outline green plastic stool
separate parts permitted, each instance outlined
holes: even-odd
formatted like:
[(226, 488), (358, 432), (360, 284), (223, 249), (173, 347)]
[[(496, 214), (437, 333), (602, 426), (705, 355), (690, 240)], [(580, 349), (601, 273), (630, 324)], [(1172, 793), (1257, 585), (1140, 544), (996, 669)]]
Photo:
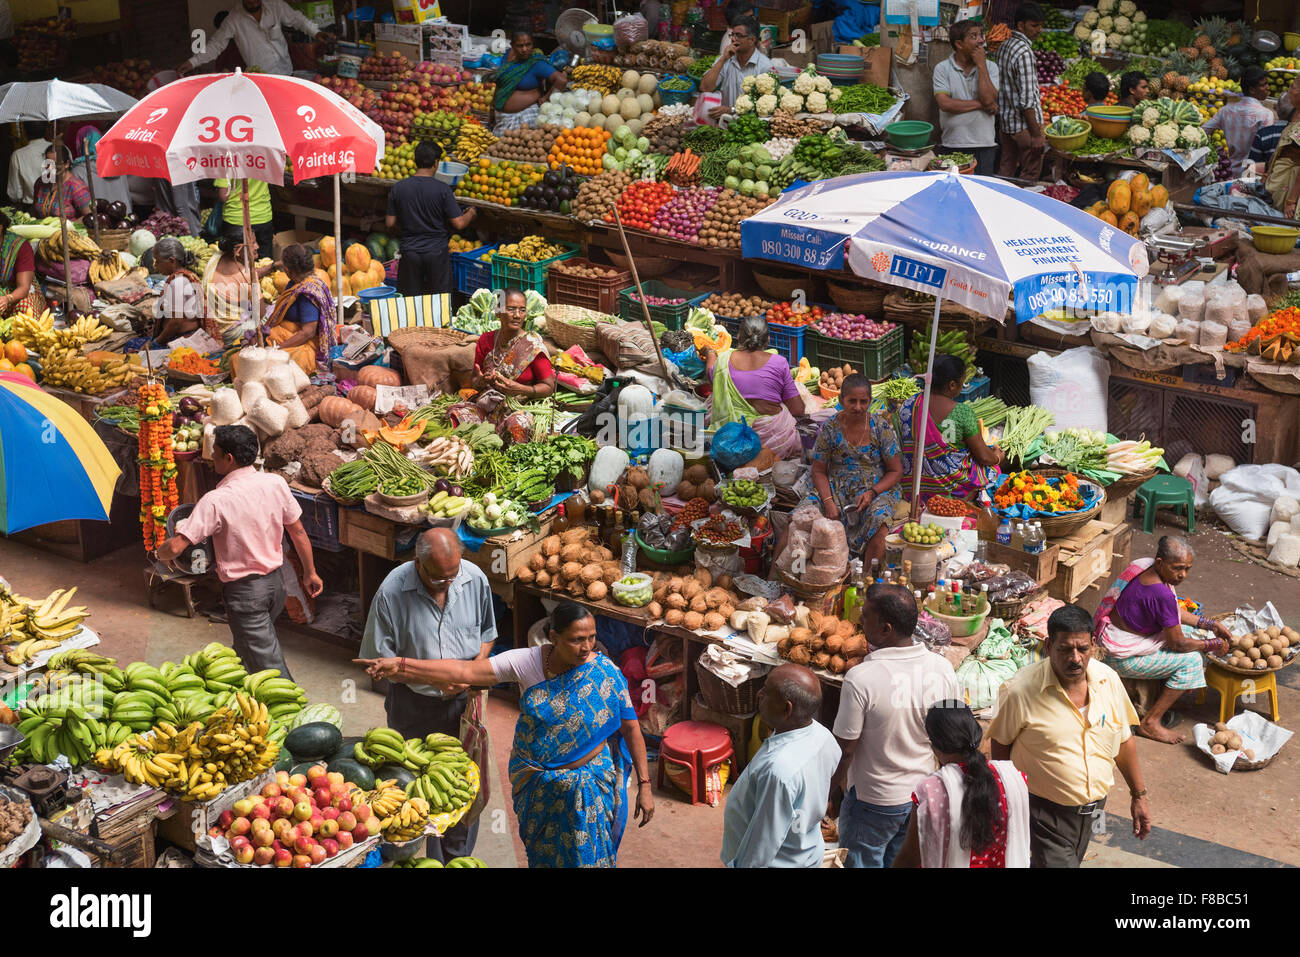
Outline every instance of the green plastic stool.
[(1136, 494), (1135, 506), (1139, 504), (1143, 507), (1143, 531), (1148, 534), (1153, 533), (1157, 507), (1166, 506), (1185, 511), (1187, 522), (1187, 532), (1192, 533), (1195, 529), (1195, 499), (1193, 485), (1186, 479), (1171, 475), (1160, 475), (1149, 480), (1140, 487)]

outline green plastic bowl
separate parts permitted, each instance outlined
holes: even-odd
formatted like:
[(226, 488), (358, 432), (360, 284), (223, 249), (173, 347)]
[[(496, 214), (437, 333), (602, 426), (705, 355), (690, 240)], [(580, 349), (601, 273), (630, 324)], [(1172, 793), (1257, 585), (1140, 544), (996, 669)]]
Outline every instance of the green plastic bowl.
[(924, 121), (907, 120), (895, 122), (886, 126), (884, 130), (886, 137), (891, 144), (900, 149), (921, 149), (929, 144), (933, 131), (933, 125)]

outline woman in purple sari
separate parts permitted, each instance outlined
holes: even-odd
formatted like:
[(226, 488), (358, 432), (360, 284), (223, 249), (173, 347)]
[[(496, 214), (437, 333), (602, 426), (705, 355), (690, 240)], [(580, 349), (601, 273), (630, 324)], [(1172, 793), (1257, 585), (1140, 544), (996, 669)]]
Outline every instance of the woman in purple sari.
[[(627, 786), (633, 769), (637, 778), (635, 815), (645, 827), (655, 813), (645, 745), (623, 674), (609, 658), (595, 651), (596, 625), (592, 612), (573, 602), (561, 602), (550, 616), (550, 643), (540, 647), (513, 649), (486, 659), (401, 661), (402, 674), (424, 683), (453, 686), (486, 686), (512, 681), (521, 688), (520, 710), (509, 767), (514, 807), (530, 867), (613, 867), (628, 818)], [(371, 675), (386, 675), (388, 658), (366, 663)]]

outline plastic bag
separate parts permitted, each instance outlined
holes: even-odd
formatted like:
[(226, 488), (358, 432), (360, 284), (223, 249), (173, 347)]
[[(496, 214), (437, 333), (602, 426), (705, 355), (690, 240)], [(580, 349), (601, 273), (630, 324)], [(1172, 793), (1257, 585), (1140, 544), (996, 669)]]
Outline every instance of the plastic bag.
[(757, 433), (742, 418), (741, 422), (728, 423), (720, 428), (715, 435), (710, 451), (712, 457), (725, 472), (729, 473), (753, 460), (761, 451), (761, 441)]
[(1107, 402), (1110, 361), (1096, 348), (1088, 346), (1066, 350), (1054, 357), (1042, 351), (1028, 358), (1030, 381), (1030, 402), (1053, 413), (1057, 428), (1082, 427), (1107, 433)]
[(1019, 570), (1014, 570), (994, 578), (988, 579), (984, 582), (988, 587), (988, 599), (990, 602), (1016, 600), (1032, 593), (1040, 587), (1037, 581), (1026, 573)]
[(788, 594), (783, 594), (776, 600), (768, 603), (765, 610), (774, 622), (780, 624), (789, 624), (795, 617), (795, 604), (792, 597)]
[(1173, 470), (1175, 476), (1185, 478), (1192, 484), (1194, 491), (1194, 502), (1197, 507), (1203, 507), (1209, 500), (1209, 480), (1206, 472), (1204, 459), (1198, 453), (1188, 453), (1176, 464)]
[(705, 371), (704, 363), (696, 349), (692, 347), (675, 353), (664, 349), (663, 355), (665, 359), (673, 364), (684, 377), (694, 380), (702, 379)]
[(953, 640), (950, 628), (945, 624), (932, 617), (928, 612), (921, 609), (914, 632), (914, 639), (924, 644), (932, 651), (949, 646)]
[(1018, 665), (1013, 656), (1015, 642), (1012, 635), (1004, 628), (991, 629), (988, 637), (956, 668), (956, 677), (972, 710), (978, 710), (992, 706), (997, 699), (1002, 684), (1016, 673)]
[(1180, 319), (1189, 320), (1199, 322), (1205, 317), (1205, 300), (1203, 295), (1185, 293), (1178, 302), (1178, 314)]
[(733, 547), (718, 549), (697, 549), (695, 556), (696, 568), (706, 568), (715, 580), (720, 576), (725, 574), (733, 577), (744, 572), (744, 563), (740, 556), (738, 547)]

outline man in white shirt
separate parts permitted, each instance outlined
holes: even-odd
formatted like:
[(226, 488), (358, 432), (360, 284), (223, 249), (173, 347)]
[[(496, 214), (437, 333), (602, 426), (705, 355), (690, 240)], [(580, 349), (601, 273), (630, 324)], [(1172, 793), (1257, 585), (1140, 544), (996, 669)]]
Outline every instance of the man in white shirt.
[(775, 867), (820, 867), (825, 850), (820, 825), (827, 803), (831, 778), (842, 755), (831, 733), (816, 720), (822, 701), (820, 682), (806, 667), (786, 663), (772, 670), (758, 696), (759, 711), (764, 721), (774, 730), (736, 781), (726, 804), (721, 858), (727, 867), (742, 868)]
[(867, 591), (860, 622), (873, 652), (845, 675), (834, 733), (843, 755), (831, 785), (830, 813), (839, 806), (839, 841), (849, 851), (846, 867), (889, 868), (905, 840), (915, 786), (937, 766), (923, 721), (929, 708), (938, 701), (962, 697), (951, 663), (912, 640), (919, 611), (909, 590), (895, 585), (873, 584)]
[(241, 6), (234, 9), (209, 38), (203, 51), (181, 64), (177, 69), (183, 75), (197, 67), (215, 60), (233, 38), (248, 69), (270, 74), (291, 75), (293, 68), (283, 28), (287, 26), (301, 31), (314, 38), (319, 31), (318, 27), (302, 13), (290, 7), (282, 0), (241, 0)]
[(940, 111), (943, 151), (972, 153), (976, 159), (978, 175), (995, 176), (997, 153), (996, 124), (999, 76), (997, 64), (986, 61), (983, 27), (975, 21), (964, 20), (949, 27), (949, 36), (954, 50), (953, 55), (936, 66), (933, 73), (933, 88)]
[(742, 17), (732, 27), (730, 40), (713, 65), (701, 79), (700, 89), (704, 92), (719, 92), (723, 104), (710, 110), (710, 117), (715, 120), (722, 115), (731, 112), (731, 108), (742, 92), (742, 80), (747, 77), (755, 76), (772, 71), (771, 60), (757, 49), (759, 29), (757, 22), (753, 17)]
[(28, 144), (14, 151), (10, 161), (7, 189), (8, 196), (16, 204), (30, 205), (34, 202), (33, 185), (40, 176), (44, 168), (46, 152), (52, 144), (46, 135), (49, 131), (43, 124), (29, 122), (24, 124), (24, 130), (29, 140)]

